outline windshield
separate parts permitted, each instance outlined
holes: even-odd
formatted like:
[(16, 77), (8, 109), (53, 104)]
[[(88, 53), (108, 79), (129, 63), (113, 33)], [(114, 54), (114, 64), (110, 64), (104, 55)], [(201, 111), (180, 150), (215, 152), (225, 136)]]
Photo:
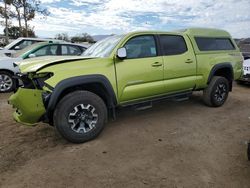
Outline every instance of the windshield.
[(5, 49), (9, 49), (10, 48), (16, 44), (21, 41), (21, 39), (17, 39), (13, 41), (4, 47)]
[(25, 48), (16, 52), (17, 53), (12, 54), (11, 58), (12, 57), (15, 58), (20, 57), (27, 52), (31, 50), (36, 48), (36, 47), (44, 45), (42, 44), (47, 44), (47, 42), (42, 42), (38, 43), (35, 43), (29, 46), (28, 46)]
[(82, 55), (82, 56), (99, 57), (108, 57), (111, 53), (114, 48), (119, 42), (123, 37), (123, 35), (118, 35), (110, 37), (109, 37), (102, 40), (96, 43), (87, 49)]

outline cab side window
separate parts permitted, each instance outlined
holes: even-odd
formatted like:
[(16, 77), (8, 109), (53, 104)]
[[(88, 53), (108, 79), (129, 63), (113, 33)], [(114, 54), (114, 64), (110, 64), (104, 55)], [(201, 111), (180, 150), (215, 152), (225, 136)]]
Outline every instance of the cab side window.
[(233, 44), (230, 39), (231, 38), (215, 38), (199, 37), (195, 37), (196, 42), (200, 51), (211, 51), (228, 50), (234, 50), (235, 48)]
[(126, 48), (127, 52), (127, 59), (142, 58), (153, 57), (157, 56), (156, 44), (154, 36), (149, 35), (147, 36), (143, 35), (145, 36), (140, 36), (134, 37), (127, 42), (124, 47)]
[(49, 45), (44, 47), (43, 47), (39, 49), (35, 52), (33, 54), (37, 55), (36, 56), (36, 57), (41, 56), (47, 56), (54, 55), (58, 55), (59, 50), (59, 46), (57, 45)]
[(163, 54), (164, 55), (177, 55), (185, 53), (187, 50), (187, 46), (185, 41), (183, 37), (182, 36), (174, 35), (160, 35), (160, 40), (162, 48)]

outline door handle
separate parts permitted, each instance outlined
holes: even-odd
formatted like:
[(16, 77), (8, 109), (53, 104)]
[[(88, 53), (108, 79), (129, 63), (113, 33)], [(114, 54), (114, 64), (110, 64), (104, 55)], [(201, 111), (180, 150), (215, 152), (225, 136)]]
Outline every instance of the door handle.
[(184, 62), (187, 63), (193, 63), (193, 60), (189, 59), (188, 59)]
[(152, 67), (157, 67), (162, 66), (162, 63), (158, 62), (156, 62), (152, 64)]

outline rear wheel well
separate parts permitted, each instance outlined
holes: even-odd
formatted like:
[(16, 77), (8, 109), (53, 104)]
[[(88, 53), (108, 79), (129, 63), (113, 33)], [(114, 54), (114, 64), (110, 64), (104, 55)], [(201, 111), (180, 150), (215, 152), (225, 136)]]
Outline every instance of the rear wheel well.
[[(223, 77), (227, 79), (229, 83), (229, 90), (232, 91), (233, 75), (232, 69), (228, 67), (222, 67), (224, 68), (220, 68), (215, 71), (214, 70), (213, 76), (219, 76)], [(212, 76), (209, 81), (210, 82), (212, 78)]]

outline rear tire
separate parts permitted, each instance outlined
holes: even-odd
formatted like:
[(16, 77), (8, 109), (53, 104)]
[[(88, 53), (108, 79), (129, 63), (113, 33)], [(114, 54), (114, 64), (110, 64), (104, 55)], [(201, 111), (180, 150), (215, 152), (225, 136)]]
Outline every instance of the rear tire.
[(56, 128), (61, 135), (63, 137), (67, 140), (74, 143), (82, 143), (91, 140), (95, 138), (100, 134), (104, 127), (107, 119), (107, 108), (104, 102), (100, 97), (95, 94), (88, 91), (76, 91), (69, 94), (64, 97), (58, 104), (54, 113), (54, 124)]
[(206, 105), (213, 107), (219, 107), (223, 105), (227, 99), (228, 98), (229, 88), (229, 83), (227, 79), (223, 77), (218, 76), (214, 76), (208, 86), (203, 92), (203, 100)]
[(11, 92), (16, 88), (16, 81), (17, 80), (13, 79), (13, 75), (10, 72), (4, 71), (0, 71), (0, 93), (4, 93)]

